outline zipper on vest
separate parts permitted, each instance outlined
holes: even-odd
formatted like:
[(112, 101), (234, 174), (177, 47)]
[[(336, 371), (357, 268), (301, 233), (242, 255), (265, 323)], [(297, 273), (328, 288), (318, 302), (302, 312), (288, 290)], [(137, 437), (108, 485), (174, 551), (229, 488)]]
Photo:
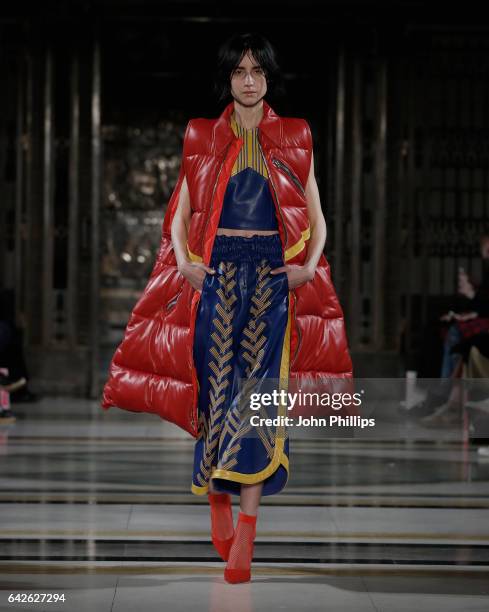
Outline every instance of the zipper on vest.
[(281, 169), (283, 172), (287, 174), (292, 181), (297, 187), (305, 197), (305, 190), (301, 183), (299, 179), (287, 165), (284, 162), (274, 157), (272, 159), (273, 163), (276, 167)]
[(171, 299), (167, 304), (166, 306), (166, 310), (169, 310), (174, 307), (183, 290), (183, 284), (182, 287), (176, 295), (176, 296)]
[(265, 152), (264, 154), (263, 149), (261, 142), (260, 135), (258, 132), (258, 141), (263, 153), (262, 157), (266, 167), (270, 183), (272, 187), (273, 192), (274, 192), (277, 205), (281, 219), (284, 231), (285, 240), (284, 251), (284, 265), (285, 263), (285, 252), (288, 240), (287, 235), (287, 230), (286, 225), (284, 221), (279, 201), (272, 178), (266, 158)]
[(211, 198), (211, 204), (204, 228), (202, 236), (201, 245), (201, 253), (203, 258), (204, 248), (204, 241), (206, 234), (207, 226), (209, 222), (211, 215), (212, 208), (213, 206), (215, 193), (221, 172), (225, 162), (230, 147), (232, 143), (232, 140), (227, 146), (216, 178)]

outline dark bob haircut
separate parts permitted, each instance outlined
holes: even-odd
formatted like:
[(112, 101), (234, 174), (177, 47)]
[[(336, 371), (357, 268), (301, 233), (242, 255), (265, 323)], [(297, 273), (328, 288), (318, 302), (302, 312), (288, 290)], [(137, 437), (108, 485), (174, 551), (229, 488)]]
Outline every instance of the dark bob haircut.
[(248, 33), (234, 34), (221, 45), (218, 54), (218, 60), (214, 83), (214, 91), (219, 103), (226, 101), (231, 97), (231, 91), (230, 82), (233, 71), (238, 65), (245, 54), (250, 51), (255, 59), (264, 71), (267, 82), (267, 97), (275, 98), (283, 95), (285, 91), (283, 76), (277, 62), (276, 51), (270, 42), (259, 33)]

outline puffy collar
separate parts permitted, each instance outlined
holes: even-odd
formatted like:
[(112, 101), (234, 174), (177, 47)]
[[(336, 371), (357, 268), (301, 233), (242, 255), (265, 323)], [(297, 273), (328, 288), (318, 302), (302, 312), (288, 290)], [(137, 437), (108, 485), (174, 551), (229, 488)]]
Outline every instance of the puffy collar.
[[(263, 115), (258, 127), (262, 148), (267, 149), (275, 147), (279, 147), (282, 140), (281, 136), (281, 122), (280, 117), (276, 114), (268, 103), (263, 98)], [(237, 139), (231, 127), (230, 122), (231, 115), (234, 109), (234, 101), (231, 101), (224, 109), (222, 113), (216, 121), (213, 130), (214, 154), (219, 156), (230, 142)]]

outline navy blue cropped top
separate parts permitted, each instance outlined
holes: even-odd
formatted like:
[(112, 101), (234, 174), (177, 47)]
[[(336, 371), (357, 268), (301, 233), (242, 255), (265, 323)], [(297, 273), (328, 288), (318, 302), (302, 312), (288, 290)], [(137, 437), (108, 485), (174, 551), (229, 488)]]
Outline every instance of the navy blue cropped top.
[(268, 175), (261, 148), (258, 139), (258, 128), (250, 129), (243, 128), (237, 124), (233, 113), (231, 117), (231, 126), (236, 136), (243, 139), (243, 144), (232, 170), (225, 194), (218, 227), (233, 229), (279, 230), (274, 204), (270, 190)]

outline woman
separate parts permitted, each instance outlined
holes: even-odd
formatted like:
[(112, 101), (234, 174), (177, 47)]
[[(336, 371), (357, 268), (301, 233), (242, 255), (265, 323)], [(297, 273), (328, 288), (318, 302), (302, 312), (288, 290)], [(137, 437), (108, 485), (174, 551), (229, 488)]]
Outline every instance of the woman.
[[(238, 396), (239, 379), (281, 378), (290, 342), (288, 321), (289, 291), (313, 279), (326, 239), (326, 224), (322, 214), (311, 151), (309, 176), (305, 187), (299, 184), (295, 188), (304, 191), (311, 232), (306, 259), (302, 265), (286, 265), (278, 229), (279, 224), (268, 167), (260, 143), (260, 127), (264, 110), (263, 99), (270, 83), (275, 88), (280, 76), (273, 49), (268, 41), (257, 35), (234, 36), (220, 48), (217, 87), (224, 96), (230, 94), (235, 103), (229, 122), (235, 137), (243, 142), (226, 187), (209, 266), (189, 255), (187, 239), (192, 215), (192, 204), (187, 180), (183, 179), (177, 208), (171, 225), (172, 241), (179, 271), (201, 295), (195, 327), (194, 356), (199, 381), (199, 436), (195, 444), (192, 490), (197, 495), (207, 493), (211, 508), (212, 541), (222, 558), (228, 561), (224, 578), (229, 582), (249, 581), (258, 509), (262, 495), (276, 494), (285, 486), (288, 476), (288, 435), (279, 430), (251, 432), (241, 418)], [(240, 514), (234, 531), (231, 504), (231, 494), (240, 495)], [(284, 180), (295, 179), (289, 168), (285, 166)], [(279, 464), (270, 459), (280, 445)]]

